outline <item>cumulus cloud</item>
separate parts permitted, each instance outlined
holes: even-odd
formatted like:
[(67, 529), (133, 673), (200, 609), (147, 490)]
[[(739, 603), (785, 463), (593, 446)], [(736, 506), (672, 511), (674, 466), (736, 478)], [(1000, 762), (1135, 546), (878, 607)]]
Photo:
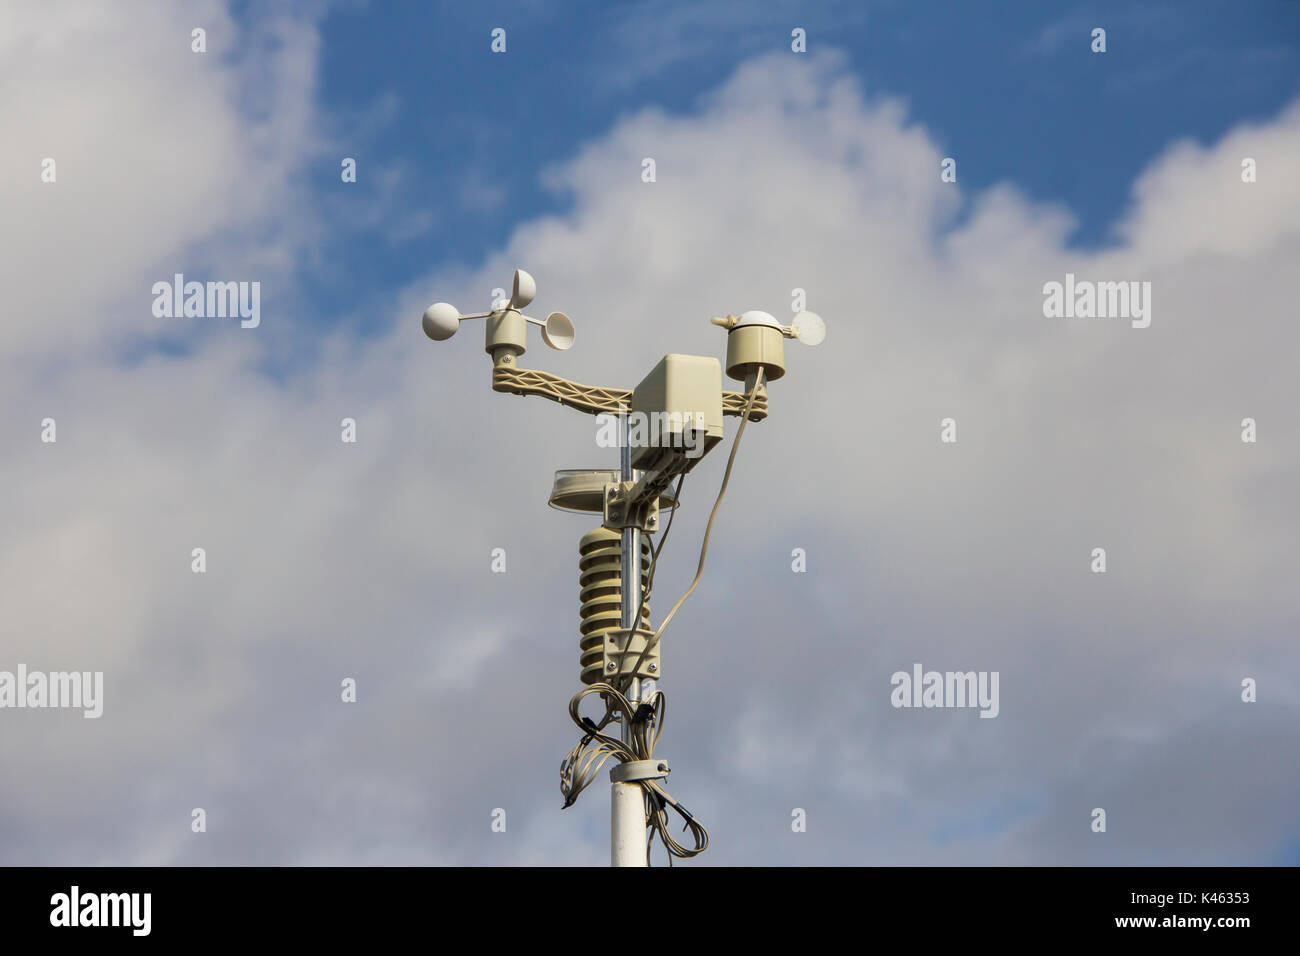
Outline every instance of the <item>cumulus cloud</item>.
[[(288, 173), (319, 147), (311, 133), (317, 40), (311, 23), (284, 17), (271, 17), (254, 27), (240, 26), (217, 1), (189, 4), (184, 10), (55, 2), (7, 5), (0, 99), (16, 146), (0, 158), (9, 243), (0, 269), (13, 319), (0, 327), (0, 343), (6, 355), (21, 354), (29, 361), (52, 361), (158, 333), (151, 313), (137, 308), (154, 280), (191, 268), (254, 269), (268, 280), (284, 272), (293, 259), (293, 189)], [(205, 29), (207, 53), (191, 52), (191, 30)], [(56, 184), (41, 181), (42, 161), (53, 159)]]
[[(232, 55), (193, 65), (184, 24), (151, 21), (134, 33), (99, 13), (59, 8), (70, 22), (6, 61), (0, 97), (25, 104), (2, 180), (20, 182), (1, 260), (14, 303), (4, 334), (2, 665), (106, 671), (105, 716), (6, 711), (0, 841), (11, 863), (602, 863), (608, 851), (602, 785), (560, 814), (557, 763), (573, 741), (564, 706), (576, 685), (576, 540), (594, 523), (545, 510), (551, 469), (609, 465), (592, 420), (542, 401), (493, 394), (476, 327), (435, 345), (418, 332), (418, 314), (436, 296), (477, 310), (518, 265), (539, 279), (539, 310), (564, 309), (579, 325), (571, 353), (531, 348), (522, 361), (587, 383), (632, 386), (667, 351), (721, 356), (725, 343), (708, 316), (759, 307), (782, 315), (796, 286), (831, 327), (823, 349), (787, 345), (788, 376), (771, 386), (771, 418), (747, 432), (702, 583), (664, 638), (671, 790), (711, 827), (710, 863), (1267, 862), (1294, 836), (1296, 689), (1294, 585), (1287, 564), (1297, 531), (1295, 334), (1286, 272), (1298, 253), (1300, 110), (1199, 148), (1175, 144), (1140, 177), (1113, 246), (1085, 253), (1069, 247), (1070, 210), (1031, 202), (1010, 183), (977, 194), (940, 180), (936, 142), (896, 101), (864, 92), (838, 56), (755, 58), (685, 116), (648, 110), (626, 118), (541, 178), (572, 201), (566, 213), (526, 222), (479, 269), (436, 270), (383, 298), (392, 326), (376, 338), (328, 335), (290, 375), (268, 376), (313, 329), (287, 314), (280, 335), (195, 330), (189, 351), (131, 357), (88, 345), (155, 331), (143, 289), (184, 248), (224, 262), (280, 262), (286, 276), (303, 246), (267, 223), (289, 213), (281, 186), (312, 153), (314, 25), (286, 21), (271, 65)], [(1000, 716), (891, 708), (889, 675), (918, 661), (932, 669), (1001, 671)], [(1044, 319), (1042, 286), (1065, 276), (1153, 282), (1153, 321)], [(687, 583), (725, 457), (719, 451), (694, 471), (653, 598), (660, 615)], [(98, 52), (80, 69), (20, 94), (81, 32)], [(270, 68), (282, 93), (259, 105), (244, 98)], [(58, 186), (38, 188), (39, 156), (60, 156)], [(129, 68), (142, 43), (162, 51), (150, 71)], [(1260, 704), (1239, 702), (1244, 676), (1259, 678)], [(1094, 806), (1108, 808), (1110, 833), (1088, 832)], [(207, 809), (209, 834), (189, 833), (190, 808)], [(59, 442), (40, 444), (37, 422), (57, 418)], [(1258, 159), (1259, 183), (1240, 182), (1241, 156)], [(1245, 416), (1259, 420), (1260, 442), (1239, 441)], [(1089, 572), (1093, 547), (1108, 549), (1107, 574)], [(207, 549), (208, 573), (190, 573), (191, 548)], [(339, 681), (357, 679), (358, 703), (340, 703)], [(958, 443), (939, 443), (943, 417), (957, 419)], [(808, 810), (808, 833), (790, 832), (792, 808)], [(790, 572), (792, 548), (807, 549), (808, 573)], [(339, 441), (342, 418), (357, 420), (357, 444)], [(657, 183), (639, 180), (643, 157), (656, 158)], [(507, 550), (507, 574), (490, 572), (494, 547)], [(248, 175), (242, 142), (265, 145)], [(508, 811), (507, 833), (490, 832), (495, 807)], [(209, 37), (231, 24), (212, 6)]]

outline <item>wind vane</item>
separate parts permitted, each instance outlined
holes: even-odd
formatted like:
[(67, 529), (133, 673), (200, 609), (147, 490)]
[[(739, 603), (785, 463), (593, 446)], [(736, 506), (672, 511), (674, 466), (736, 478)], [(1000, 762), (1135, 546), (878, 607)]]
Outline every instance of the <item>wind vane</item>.
[[(487, 312), (462, 314), (451, 304), (437, 301), (424, 312), (421, 325), (428, 337), (440, 342), (453, 336), (464, 319), (486, 319), (486, 350), (493, 360), (492, 389), (499, 392), (540, 396), (589, 414), (621, 416), (623, 429), (619, 470), (557, 470), (548, 504), (557, 509), (601, 515), (602, 524), (582, 537), (579, 548), (580, 625), (579, 648), (580, 680), (587, 686), (572, 697), (568, 711), (583, 736), (561, 765), (561, 791), (569, 807), (611, 757), (618, 762), (609, 772), (612, 785), (611, 861), (614, 866), (648, 866), (649, 841), (658, 834), (671, 859), (695, 856), (709, 845), (706, 829), (665, 788), (668, 760), (653, 756), (664, 720), (660, 644), (664, 630), (700, 581), (714, 521), (727, 486), (745, 424), (768, 417), (766, 384), (785, 375), (783, 340), (790, 337), (812, 347), (825, 340), (825, 323), (813, 312), (801, 312), (785, 327), (767, 312), (751, 311), (710, 320), (728, 331), (726, 373), (744, 384), (744, 392), (723, 391), (718, 359), (668, 353), (634, 389), (586, 386), (543, 371), (519, 368), (517, 359), (526, 352), (526, 326), (539, 325), (544, 343), (557, 351), (571, 348), (576, 332), (566, 314), (552, 311), (544, 321), (521, 313), (535, 298), (536, 284), (529, 272), (515, 270), (511, 297)], [(675, 513), (686, 474), (723, 438), (723, 416), (742, 419), (706, 529), (695, 578), (657, 628), (651, 629), (648, 601), (656, 567)], [(692, 847), (678, 843), (669, 832), (669, 810), (678, 814), (692, 834)], [(651, 433), (633, 448), (629, 421), (638, 414), (653, 424)], [(599, 695), (605, 710), (599, 721), (580, 713), (582, 702), (590, 695)], [(658, 549), (649, 544), (665, 508), (669, 514)], [(619, 724), (618, 736), (605, 732), (613, 722)]]

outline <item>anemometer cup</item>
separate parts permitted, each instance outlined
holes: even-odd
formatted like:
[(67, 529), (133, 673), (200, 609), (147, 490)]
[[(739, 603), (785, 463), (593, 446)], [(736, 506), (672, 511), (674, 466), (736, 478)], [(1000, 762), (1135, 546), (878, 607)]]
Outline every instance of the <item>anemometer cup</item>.
[(421, 324), (424, 332), (431, 339), (438, 341), (449, 339), (459, 329), (460, 315), (455, 306), (445, 302), (438, 302), (430, 306), (423, 315)]
[(512, 294), (509, 305), (510, 308), (517, 311), (525, 307), (532, 302), (536, 294), (536, 284), (531, 274), (518, 268), (513, 275)]
[(569, 349), (573, 345), (575, 337), (574, 325), (567, 315), (557, 311), (549, 314), (541, 330), (542, 337), (546, 345), (552, 349), (561, 351)]
[(574, 343), (575, 334), (573, 322), (563, 312), (552, 312), (544, 321), (524, 315), (520, 310), (532, 302), (536, 294), (536, 282), (525, 270), (515, 270), (511, 299), (494, 301), (491, 311), (464, 315), (451, 303), (436, 302), (424, 312), (421, 324), (426, 335), (437, 342), (451, 338), (465, 319), (486, 319), (486, 338), (485, 349), (498, 367), (514, 365), (514, 358), (526, 352), (526, 324), (540, 325), (543, 340), (550, 348), (561, 351), (569, 349)]

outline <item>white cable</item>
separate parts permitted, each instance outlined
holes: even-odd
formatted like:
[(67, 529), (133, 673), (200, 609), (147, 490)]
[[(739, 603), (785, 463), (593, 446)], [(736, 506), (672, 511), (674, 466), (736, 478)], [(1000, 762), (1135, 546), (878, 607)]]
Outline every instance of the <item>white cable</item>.
[[(570, 716), (585, 735), (566, 757), (561, 766), (561, 788), (567, 809), (594, 779), (606, 762), (613, 756), (621, 763), (651, 759), (664, 723), (666, 699), (660, 690), (652, 695), (653, 703), (645, 702), (640, 706), (651, 710), (634, 709), (628, 699), (610, 684), (598, 683), (585, 688), (571, 699), (569, 707)], [(670, 865), (673, 857), (688, 858), (703, 852), (708, 846), (708, 832), (698, 820), (669, 794), (658, 779), (642, 779), (634, 781), (641, 786), (649, 810), (646, 823), (649, 828), (648, 842), (658, 835), (668, 853)], [(643, 715), (641, 720), (631, 719), (630, 743), (603, 732), (615, 711), (634, 715), (639, 712)], [(594, 692), (605, 697), (606, 712), (599, 724), (581, 715), (580, 706), (583, 699)], [(676, 840), (669, 831), (669, 808), (684, 820), (684, 828), (691, 832), (693, 846), (688, 847)]]
[(670, 611), (647, 642), (631, 673), (636, 673), (645, 657), (658, 643), (664, 631), (682, 605), (695, 589), (701, 579), (713, 526), (722, 500), (727, 488), (741, 439), (749, 418), (748, 413), (757, 394), (762, 385), (764, 374), (763, 368), (760, 366), (749, 394), (745, 410), (741, 417), (741, 423), (734, 440), (719, 492), (707, 523), (702, 545), (696, 574), (690, 585)]
[[(585, 688), (570, 699), (570, 717), (585, 735), (561, 763), (561, 791), (565, 798), (564, 808), (571, 806), (612, 756), (621, 763), (651, 759), (663, 727), (667, 700), (659, 689), (636, 710), (621, 691), (610, 684), (598, 683)], [(648, 843), (658, 835), (668, 853), (670, 867), (673, 857), (688, 858), (703, 852), (708, 847), (708, 834), (703, 825), (668, 793), (657, 778), (634, 781), (641, 786), (647, 809)], [(740, 442), (756, 397), (763, 383), (764, 373), (760, 367), (751, 386), (719, 491), (705, 529), (696, 576), (647, 643), (631, 672), (637, 673), (645, 656), (657, 643), (669, 623), (701, 580), (713, 525), (728, 484)], [(668, 832), (669, 808), (681, 816), (692, 835), (694, 847), (685, 847)], [(599, 723), (580, 715), (580, 704), (591, 693), (600, 693), (605, 701), (605, 713)], [(615, 713), (621, 713), (629, 723), (629, 742), (602, 732), (613, 721)], [(672, 514), (649, 568), (647, 584), (651, 584), (656, 566), (671, 527)], [(639, 622), (648, 587), (643, 592), (634, 622)], [(680, 501), (681, 479), (673, 501)]]

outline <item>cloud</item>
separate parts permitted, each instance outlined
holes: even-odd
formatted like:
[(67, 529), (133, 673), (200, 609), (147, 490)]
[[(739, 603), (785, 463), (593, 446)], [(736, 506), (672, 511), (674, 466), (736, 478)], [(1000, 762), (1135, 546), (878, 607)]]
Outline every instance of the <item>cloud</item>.
[[(316, 51), (314, 29), (306, 22), (273, 16), (253, 27), (236, 24), (219, 3), (205, 2), (140, 18), (91, 4), (53, 3), (8, 5), (7, 49), (0, 72), (0, 102), (20, 145), (0, 158), (9, 240), (0, 273), (15, 318), (0, 327), (2, 353), (42, 361), (97, 349), (128, 338), (157, 335), (148, 307), (150, 283), (190, 267), (257, 268), (265, 279), (277, 274), (294, 251), (282, 223), (295, 195), (288, 172), (318, 145), (311, 135)], [(207, 32), (207, 53), (191, 52), (191, 30), (200, 23)], [(54, 159), (57, 182), (42, 182), (42, 160)]]
[[(100, 62), (49, 91), (68, 113), (31, 107), (17, 127), (18, 153), (63, 155), (55, 200), (30, 191), (4, 241), (18, 320), (7, 323), (0, 599), (5, 664), (105, 670), (105, 716), (5, 711), (0, 845), (14, 863), (602, 863), (607, 857), (603, 785), (561, 814), (556, 767), (574, 739), (564, 708), (577, 683), (576, 540), (593, 524), (543, 509), (552, 469), (608, 465), (592, 419), (541, 401), (492, 394), (476, 327), (435, 345), (417, 331), (430, 292), (471, 309), (521, 265), (538, 277), (540, 312), (563, 308), (579, 326), (572, 352), (530, 348), (523, 363), (593, 384), (634, 385), (665, 351), (722, 355), (722, 334), (707, 317), (756, 307), (782, 314), (797, 287), (831, 329), (821, 350), (787, 346), (788, 376), (771, 386), (771, 419), (747, 431), (700, 586), (664, 638), (671, 790), (712, 829), (706, 863), (1262, 862), (1293, 842), (1300, 777), (1277, 753), (1294, 746), (1297, 710), (1292, 551), (1297, 528), (1295, 330), (1288, 316), (1300, 135), (1294, 110), (1202, 149), (1175, 146), (1139, 178), (1115, 248), (1084, 253), (1066, 246), (1070, 211), (1030, 201), (1010, 183), (977, 194), (939, 180), (939, 149), (896, 101), (866, 96), (838, 56), (751, 59), (688, 116), (647, 110), (626, 118), (545, 177), (573, 200), (566, 213), (524, 222), (480, 268), (424, 275), (389, 299), (390, 329), (363, 342), (286, 313), (280, 336), (195, 329), (192, 350), (134, 360), (86, 346), (54, 363), (61, 341), (94, 344), (157, 327), (132, 295), (185, 248), (230, 261), (281, 212), (276, 186), (310, 158), (314, 29), (285, 25), (278, 68), (296, 81), (264, 112), (239, 97), (265, 68), (238, 56), (195, 69), (178, 25), (149, 27), (147, 43), (178, 45), (149, 73), (125, 69), (139, 46), (101, 42)], [(889, 675), (918, 661), (939, 670), (999, 670), (1001, 716), (890, 708)], [(1154, 283), (1154, 322), (1044, 319), (1041, 286), (1066, 275)], [(688, 581), (725, 456), (719, 451), (693, 472), (652, 601), (657, 620)], [(296, 133), (267, 151), (251, 180), (226, 168), (241, 144), (281, 125)], [(312, 335), (311, 359), (279, 378), (264, 373)], [(280, 249), (286, 277), (303, 251), (290, 230)], [(1240, 154), (1258, 157), (1260, 182), (1240, 183)], [(103, 41), (123, 39), (107, 18), (81, 27)], [(1260, 704), (1239, 702), (1242, 677), (1260, 679)], [(1106, 806), (1112, 831), (1091, 835), (1089, 811)], [(57, 418), (59, 442), (42, 445), (36, 422)], [(1089, 573), (1091, 548), (1108, 548), (1108, 574)], [(191, 808), (207, 809), (209, 833), (189, 833)], [(1239, 441), (1244, 416), (1259, 420), (1259, 444)], [(939, 443), (939, 421), (957, 419), (958, 444)], [(191, 548), (207, 549), (208, 573), (190, 573)], [(808, 573), (790, 573), (792, 548), (807, 549)], [(808, 810), (808, 833), (790, 832), (792, 808)], [(342, 678), (357, 679), (357, 704), (339, 701)], [(357, 444), (339, 441), (343, 417), (358, 421)], [(642, 157), (657, 159), (657, 182), (640, 182)], [(509, 812), (506, 834), (489, 829), (496, 807)], [(494, 547), (506, 549), (507, 573), (491, 572)], [(86, 173), (82, 153), (115, 159)]]
[(790, 49), (793, 29), (803, 28), (806, 37), (831, 37), (866, 18), (865, 8), (822, 10), (787, 0), (779, 0), (757, 7), (738, 0), (709, 0), (705, 2), (669, 2), (650, 7), (631, 8), (611, 24), (605, 43), (611, 55), (599, 64), (599, 86), (622, 92), (645, 80), (660, 77), (684, 62), (714, 60), (720, 65), (742, 61), (772, 49)]

